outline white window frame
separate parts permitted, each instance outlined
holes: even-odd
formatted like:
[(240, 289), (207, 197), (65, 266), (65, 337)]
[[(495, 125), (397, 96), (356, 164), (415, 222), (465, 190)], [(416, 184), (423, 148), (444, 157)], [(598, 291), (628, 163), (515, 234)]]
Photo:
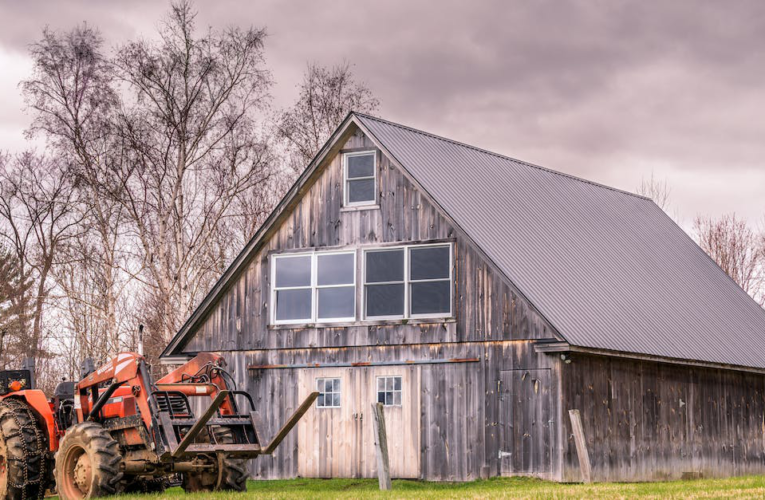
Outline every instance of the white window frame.
[[(362, 317), (366, 320), (426, 319), (441, 318), (453, 318), (454, 302), (454, 251), (452, 243), (433, 243), (431, 244), (420, 244), (367, 248), (363, 250), (362, 261), (362, 285), (363, 303)], [(411, 314), (410, 287), (411, 283), (446, 281), (445, 278), (412, 281), (410, 275), (410, 249), (420, 249), (430, 247), (449, 247), (449, 313)], [(366, 253), (372, 252), (403, 250), (404, 254), (404, 274), (403, 278), (404, 290), (404, 306), (402, 315), (386, 316), (367, 316), (367, 292), (366, 268), (367, 262)], [(400, 284), (399, 280), (389, 282), (377, 282), (370, 284), (371, 286), (389, 284)]]
[[(345, 153), (343, 155), (343, 205), (346, 207), (353, 207), (377, 205), (378, 201), (377, 150), (362, 151)], [(349, 191), (348, 187), (349, 181), (362, 180), (370, 179), (374, 178), (374, 197), (371, 201), (349, 202)], [(373, 156), (373, 175), (366, 177), (360, 177), (349, 179), (348, 174), (348, 158), (357, 156)]]
[[(406, 277), (406, 291), (405, 296), (407, 301), (406, 310), (409, 314), (407, 317), (411, 319), (444, 318), (443, 317), (449, 318), (453, 316), (454, 286), (453, 269), (454, 265), (453, 258), (453, 247), (452, 243), (442, 244), (410, 245), (406, 247), (406, 257), (405, 261), (407, 266), (405, 271)], [(447, 278), (411, 280), (411, 270), (409, 264), (410, 259), (409, 254), (412, 249), (428, 248), (429, 247), (448, 247), (449, 251), (449, 274), (448, 278), (449, 288), (449, 309), (448, 313), (439, 313), (411, 314), (411, 297), (410, 288), (412, 283), (422, 283), (447, 281)]]
[(388, 392), (387, 388), (382, 391), (384, 393), (391, 392), (389, 393), (395, 394), (397, 391), (400, 395), (400, 403), (388, 405), (384, 403), (383, 404), (384, 407), (403, 407), (403, 400), (404, 390), (403, 377), (400, 375), (382, 375), (376, 377), (376, 383), (375, 388), (376, 392), (375, 396), (376, 396), (375, 402), (379, 402), (379, 379), (385, 379), (387, 384), (387, 379), (394, 379), (398, 378), (401, 382), (401, 390), (395, 390), (395, 385), (393, 390), (389, 391)]
[[(273, 254), (270, 259), (271, 277), (270, 287), (271, 319), (271, 325), (285, 325), (325, 323), (356, 322), (356, 302), (358, 282), (357, 277), (357, 254), (356, 249), (351, 250), (317, 251), (300, 252), (277, 254)], [(340, 288), (343, 287), (352, 287), (354, 291), (353, 296), (353, 316), (333, 318), (318, 318), (318, 302), (319, 290), (329, 288)], [(340, 255), (353, 255), (353, 282), (348, 284), (328, 285), (318, 285), (318, 256)], [(277, 304), (277, 291), (294, 289), (311, 289), (311, 318), (298, 319), (277, 320), (276, 316)], [(310, 286), (290, 287), (276, 287), (276, 260), (311, 256), (311, 275)]]
[[(340, 404), (336, 405), (319, 405), (318, 399), (317, 397), (316, 408), (321, 409), (336, 409), (342, 407), (342, 397), (343, 385), (341, 377), (316, 377), (314, 386), (318, 389), (319, 381), (325, 382), (327, 380), (338, 380), (339, 384), (339, 392), (334, 392), (334, 381), (333, 384), (333, 391), (329, 393), (323, 391), (319, 391), (320, 393), (325, 395), (328, 394), (339, 394)], [(334, 402), (334, 396), (333, 398), (333, 404)], [(323, 400), (326, 402), (326, 399)]]

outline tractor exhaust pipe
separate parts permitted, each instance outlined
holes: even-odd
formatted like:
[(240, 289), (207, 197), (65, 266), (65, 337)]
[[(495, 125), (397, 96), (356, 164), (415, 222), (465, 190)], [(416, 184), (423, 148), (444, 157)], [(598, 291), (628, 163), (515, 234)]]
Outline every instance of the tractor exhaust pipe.
[(137, 352), (140, 356), (144, 356), (144, 351), (143, 334), (144, 326), (143, 324), (139, 324), (138, 331)]

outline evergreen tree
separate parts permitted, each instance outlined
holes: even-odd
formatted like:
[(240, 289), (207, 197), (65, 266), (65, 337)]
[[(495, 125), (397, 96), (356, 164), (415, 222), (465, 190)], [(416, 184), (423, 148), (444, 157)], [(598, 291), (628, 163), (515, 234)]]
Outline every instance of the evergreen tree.
[(33, 283), (31, 279), (24, 276), (17, 257), (0, 246), (0, 368), (4, 368), (13, 358), (23, 356), (24, 346), (23, 339), (28, 337), (29, 318), (28, 314), (30, 297), (29, 291)]

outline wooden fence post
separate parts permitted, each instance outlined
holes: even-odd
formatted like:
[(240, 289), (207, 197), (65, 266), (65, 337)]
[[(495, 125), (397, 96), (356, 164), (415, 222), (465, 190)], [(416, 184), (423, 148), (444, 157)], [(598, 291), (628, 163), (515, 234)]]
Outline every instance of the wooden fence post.
[(591, 483), (591, 466), (582, 424), (580, 413), (578, 409), (571, 409), (569, 412), (576, 449), (584, 484), (585, 483)]
[(378, 470), (379, 486), (380, 490), (391, 490), (391, 481), (389, 467), (388, 444), (382, 403), (373, 403), (372, 405), (374, 420), (374, 436)]

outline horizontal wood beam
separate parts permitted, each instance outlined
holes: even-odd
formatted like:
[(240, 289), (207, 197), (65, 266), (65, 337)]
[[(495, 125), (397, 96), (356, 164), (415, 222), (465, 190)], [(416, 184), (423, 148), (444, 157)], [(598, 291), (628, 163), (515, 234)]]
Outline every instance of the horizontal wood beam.
[(351, 362), (329, 363), (310, 363), (294, 364), (272, 365), (253, 365), (247, 366), (249, 370), (293, 369), (318, 368), (362, 367), (381, 366), (423, 365), (442, 364), (477, 363), (481, 358), (451, 358), (449, 359), (402, 360), (373, 362)]

